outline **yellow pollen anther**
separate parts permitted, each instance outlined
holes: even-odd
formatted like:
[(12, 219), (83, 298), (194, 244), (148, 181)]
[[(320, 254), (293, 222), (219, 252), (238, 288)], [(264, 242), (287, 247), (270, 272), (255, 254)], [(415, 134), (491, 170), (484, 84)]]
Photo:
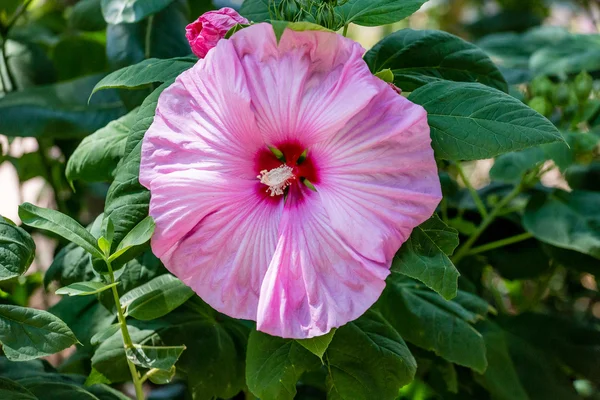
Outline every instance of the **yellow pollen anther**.
[(268, 186), (267, 192), (270, 192), (270, 196), (282, 195), (284, 193), (284, 189), (291, 184), (291, 180), (295, 179), (292, 168), (285, 164), (280, 166), (269, 171), (265, 170), (260, 171), (260, 175), (256, 176), (260, 181), (260, 182)]

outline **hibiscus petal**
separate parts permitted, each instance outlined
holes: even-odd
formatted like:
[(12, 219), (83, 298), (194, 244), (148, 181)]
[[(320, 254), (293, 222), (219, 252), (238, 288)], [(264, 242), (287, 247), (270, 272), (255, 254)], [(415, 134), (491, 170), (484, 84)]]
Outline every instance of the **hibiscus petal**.
[(282, 217), (278, 245), (261, 287), (257, 319), (257, 329), (272, 335), (290, 338), (307, 338), (325, 334), (331, 330), (359, 317), (377, 300), (385, 286), (385, 279), (389, 273), (389, 265), (383, 265), (363, 257), (345, 243), (342, 237), (330, 227), (327, 215), (316, 193), (296, 186), (290, 190)]
[(200, 60), (195, 66), (181, 74), (171, 86), (164, 90), (159, 99), (155, 117), (153, 123), (146, 133), (142, 148), (142, 161), (140, 175), (140, 182), (149, 189), (153, 179), (162, 174), (190, 168), (228, 171), (234, 175), (253, 180), (257, 174), (252, 169), (253, 157), (258, 149), (265, 146), (255, 121), (250, 101), (250, 93), (246, 84), (243, 69), (237, 54), (229, 41), (223, 40), (218, 43), (219, 51), (212, 51), (204, 60)]
[(219, 173), (188, 170), (176, 172), (156, 178), (153, 185), (150, 213), (155, 220), (157, 227), (152, 243), (152, 249), (170, 271), (177, 276), (211, 306), (219, 311), (236, 318), (255, 319), (261, 282), (274, 252), (277, 241), (277, 232), (281, 217), (282, 203), (275, 203), (266, 194), (258, 182), (240, 181), (233, 187), (227, 177)]
[(252, 95), (252, 100), (258, 125), (263, 133), (266, 142), (273, 145), (290, 140), (300, 140), (307, 145), (331, 130), (340, 130), (353, 115), (364, 107), (377, 92), (372, 75), (362, 58), (364, 50), (358, 43), (331, 32), (286, 30), (277, 45), (272, 26), (268, 24), (258, 24), (237, 32), (231, 39), (240, 57)]
[(430, 217), (441, 199), (441, 191), (436, 164), (431, 147), (426, 113), (423, 108), (398, 95), (381, 81), (380, 92), (366, 108), (352, 118), (344, 128), (309, 150), (310, 154), (323, 166), (319, 173), (320, 180), (316, 187), (333, 229), (351, 246), (364, 256), (378, 262), (389, 264), (394, 254), (411, 233), (412, 229)]

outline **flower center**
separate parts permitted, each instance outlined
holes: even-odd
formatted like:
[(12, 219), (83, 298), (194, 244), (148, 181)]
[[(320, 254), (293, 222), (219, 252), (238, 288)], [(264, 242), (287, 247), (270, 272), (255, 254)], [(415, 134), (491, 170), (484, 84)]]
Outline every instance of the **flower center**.
[(284, 164), (276, 168), (269, 170), (263, 169), (257, 177), (260, 181), (262, 183), (268, 186), (266, 191), (270, 192), (270, 196), (283, 195), (285, 188), (291, 185), (291, 181), (296, 178), (291, 167), (285, 164)]

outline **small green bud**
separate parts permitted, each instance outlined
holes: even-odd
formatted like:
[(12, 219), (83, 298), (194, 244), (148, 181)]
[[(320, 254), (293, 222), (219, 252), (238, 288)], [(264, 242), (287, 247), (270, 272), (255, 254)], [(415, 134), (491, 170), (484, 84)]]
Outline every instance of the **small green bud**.
[(553, 99), (554, 104), (561, 107), (568, 105), (570, 100), (571, 91), (569, 85), (563, 82), (558, 85), (557, 86), (554, 92)]
[(537, 96), (533, 98), (528, 102), (529, 107), (533, 109), (539, 113), (545, 116), (548, 116), (552, 111), (552, 107), (550, 103), (545, 98), (540, 96)]
[(576, 76), (574, 83), (574, 90), (576, 95), (579, 99), (583, 101), (588, 99), (590, 95), (593, 88), (593, 79), (587, 72), (583, 71)]
[(553, 93), (555, 89), (555, 85), (547, 77), (543, 76), (537, 76), (531, 83), (530, 90), (531, 88), (531, 93), (533, 97), (539, 96), (544, 97), (547, 99), (551, 99)]

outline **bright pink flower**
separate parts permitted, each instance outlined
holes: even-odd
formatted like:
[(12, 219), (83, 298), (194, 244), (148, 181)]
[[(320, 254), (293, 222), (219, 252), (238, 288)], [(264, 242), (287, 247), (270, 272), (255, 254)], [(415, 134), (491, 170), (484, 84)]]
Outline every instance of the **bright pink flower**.
[(227, 32), (237, 24), (249, 24), (248, 20), (240, 15), (232, 8), (226, 7), (219, 10), (206, 12), (195, 21), (186, 26), (186, 35), (193, 53), (200, 58), (204, 58), (210, 49), (214, 48), (221, 39), (223, 39)]
[[(321, 335), (362, 315), (377, 299), (383, 290), (393, 256), (415, 227), (429, 218), (442, 196), (424, 109), (399, 96), (388, 84), (372, 75), (362, 58), (364, 49), (356, 43), (335, 33), (285, 30), (278, 46), (270, 24), (259, 24), (244, 29), (222, 42), (160, 95), (155, 118), (143, 141), (140, 182), (151, 191), (150, 213), (158, 224), (151, 248), (167, 268), (198, 293), (212, 307), (233, 317), (257, 321), (258, 330), (282, 337), (303, 338)], [(285, 155), (286, 163), (279, 161), (267, 147), (275, 147)], [(317, 190), (310, 190), (303, 180), (308, 179)]]

